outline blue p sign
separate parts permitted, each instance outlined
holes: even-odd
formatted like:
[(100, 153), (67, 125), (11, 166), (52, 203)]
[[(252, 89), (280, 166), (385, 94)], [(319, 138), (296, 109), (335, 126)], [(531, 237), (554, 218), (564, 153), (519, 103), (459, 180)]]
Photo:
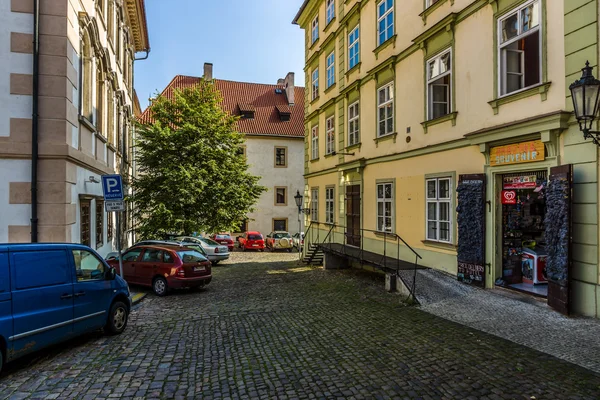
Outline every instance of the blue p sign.
[(122, 177), (119, 175), (102, 175), (103, 192), (105, 200), (123, 200), (124, 196), (123, 194), (122, 181)]

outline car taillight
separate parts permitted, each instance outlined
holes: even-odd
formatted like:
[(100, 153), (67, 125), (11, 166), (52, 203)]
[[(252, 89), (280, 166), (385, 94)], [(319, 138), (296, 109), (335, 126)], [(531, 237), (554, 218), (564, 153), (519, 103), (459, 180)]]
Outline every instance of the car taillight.
[(180, 267), (178, 268), (176, 273), (177, 277), (184, 278), (185, 276), (185, 269), (184, 271), (183, 267)]

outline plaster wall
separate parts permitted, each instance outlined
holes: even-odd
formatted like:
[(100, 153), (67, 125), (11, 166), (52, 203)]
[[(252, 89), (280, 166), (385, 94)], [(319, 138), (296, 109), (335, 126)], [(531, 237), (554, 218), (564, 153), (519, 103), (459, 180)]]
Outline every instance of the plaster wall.
[(27, 204), (10, 204), (10, 182), (30, 182), (31, 166), (31, 162), (27, 160), (16, 160), (0, 159), (0, 171), (10, 171), (10, 173), (0, 173), (0, 243), (9, 243), (9, 226), (22, 226), (29, 225), (31, 214), (31, 206)]

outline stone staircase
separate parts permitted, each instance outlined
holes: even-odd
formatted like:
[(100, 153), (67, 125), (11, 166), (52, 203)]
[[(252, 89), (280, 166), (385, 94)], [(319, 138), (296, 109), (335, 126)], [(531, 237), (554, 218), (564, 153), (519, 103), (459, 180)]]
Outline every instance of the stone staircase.
[(323, 265), (324, 255), (322, 251), (318, 246), (314, 244), (310, 244), (308, 248), (305, 256), (303, 262), (309, 265)]

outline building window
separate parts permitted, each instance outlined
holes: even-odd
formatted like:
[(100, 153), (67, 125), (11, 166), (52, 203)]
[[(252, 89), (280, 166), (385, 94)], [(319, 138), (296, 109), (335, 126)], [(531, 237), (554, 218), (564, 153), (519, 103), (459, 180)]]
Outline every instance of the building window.
[(427, 65), (428, 89), (427, 93), (428, 101), (428, 119), (430, 120), (438, 118), (451, 113), (451, 51), (449, 50), (428, 61)]
[(104, 200), (96, 200), (96, 248), (100, 248), (103, 244), (104, 226)]
[(238, 147), (237, 152), (237, 154), (241, 156), (247, 161), (247, 159), (246, 146), (242, 145), (243, 146)]
[(394, 198), (393, 193), (393, 183), (385, 183), (377, 184), (377, 230), (383, 232), (392, 232), (393, 210), (393, 202)]
[(348, 113), (348, 145), (350, 146), (358, 144), (360, 140), (359, 135), (359, 102), (355, 102), (349, 106)]
[(383, 0), (379, 2), (377, 7), (378, 13), (378, 45), (382, 44), (391, 38), (394, 34), (394, 0)]
[(275, 166), (278, 167), (287, 167), (287, 154), (286, 156), (287, 151), (287, 147), (275, 147)]
[(275, 205), (279, 205), (286, 206), (287, 204), (287, 188), (285, 187), (276, 187), (275, 190)]
[(326, 3), (326, 25), (328, 25), (335, 17), (335, 0), (327, 0)]
[(427, 193), (427, 225), (426, 229), (427, 235), (427, 240), (443, 242), (451, 242), (451, 178), (443, 178), (429, 179), (426, 181)]
[(273, 219), (273, 231), (283, 231), (287, 232), (287, 219)]
[(105, 85), (100, 66), (99, 64), (97, 69), (96, 86), (96, 113), (95, 124), (97, 133), (101, 135), (106, 137), (104, 117), (105, 117), (104, 108), (105, 108), (104, 103), (104, 87)]
[(351, 69), (357, 65), (360, 61), (360, 54), (359, 33), (360, 30), (358, 25), (350, 32), (348, 41), (349, 45), (349, 69)]
[(311, 155), (313, 160), (319, 158), (319, 137), (318, 126), (313, 126), (312, 129), (311, 147), (312, 153)]
[(107, 212), (107, 242), (111, 244), (114, 237), (114, 213), (112, 212)]
[(319, 37), (319, 28), (318, 15), (313, 19), (312, 24), (312, 28), (311, 32), (312, 38), (312, 42), (310, 43), (313, 43), (317, 41)]
[(248, 231), (248, 220), (245, 220), (240, 223), (240, 225), (239, 232), (244, 233)]
[(90, 239), (91, 234), (90, 229), (91, 212), (90, 211), (90, 200), (80, 200), (80, 238), (81, 244), (88, 246), (91, 244)]
[(335, 133), (334, 124), (335, 118), (336, 117), (332, 116), (326, 120), (326, 154), (332, 154), (335, 150)]
[(81, 80), (82, 88), (80, 92), (80, 112), (83, 117), (87, 119), (90, 123), (93, 122), (93, 102), (92, 97), (94, 82), (94, 75), (92, 47), (89, 33), (85, 31), (82, 43), (82, 59), (81, 63), (82, 71)]
[(501, 95), (506, 95), (541, 83), (542, 60), (541, 51), (540, 12), (540, 1), (536, 0), (514, 10), (498, 21), (499, 36), (500, 90)]
[(327, 88), (331, 87), (335, 82), (335, 52), (331, 52), (329, 56), (328, 56), (326, 60), (327, 64), (327, 68), (326, 72), (327, 76)]
[(312, 73), (312, 100), (314, 100), (319, 97), (319, 71), (317, 67)]
[(318, 188), (315, 188), (311, 189), (311, 196), (310, 211), (311, 221), (318, 221), (318, 208), (319, 194), (319, 190)]
[(383, 87), (378, 90), (378, 136), (384, 136), (393, 133), (394, 129), (394, 124), (393, 120), (394, 114), (394, 91), (393, 82)]
[(105, 133), (108, 139), (108, 143), (114, 146), (115, 142), (115, 110), (114, 92), (111, 83), (109, 83), (107, 93), (107, 128)]
[(107, 15), (108, 27), (108, 37), (111, 42), (112, 43), (114, 47), (115, 25), (115, 17), (114, 4), (114, 0), (108, 0), (108, 11)]
[(325, 206), (326, 206), (325, 210), (326, 214), (326, 223), (333, 224), (334, 222), (334, 187), (328, 187), (324, 190), (326, 190), (326, 201)]
[(115, 39), (116, 41), (116, 52), (115, 56), (117, 63), (117, 65), (121, 66), (122, 56), (122, 38), (123, 34), (122, 23), (122, 12), (120, 9), (117, 11), (116, 24), (116, 34), (117, 34)]
[(427, 8), (433, 5), (439, 1), (440, 0), (426, 0), (426, 8)]

